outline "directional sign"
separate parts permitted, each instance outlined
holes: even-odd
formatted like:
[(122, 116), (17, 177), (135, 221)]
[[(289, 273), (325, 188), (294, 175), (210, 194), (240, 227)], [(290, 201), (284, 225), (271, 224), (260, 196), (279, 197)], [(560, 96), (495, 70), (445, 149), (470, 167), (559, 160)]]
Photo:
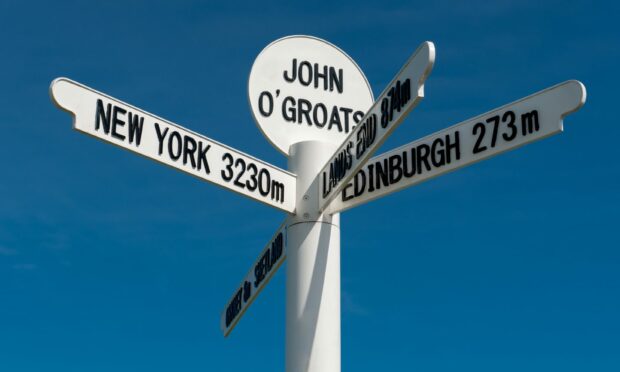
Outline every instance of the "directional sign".
[(254, 62), (248, 82), (248, 96), (253, 115), (260, 129), (269, 141), (284, 154), (288, 155), (290, 146), (298, 142), (315, 140), (339, 145), (353, 129), (373, 102), (373, 95), (369, 84), (360, 68), (347, 54), (329, 42), (310, 36), (290, 36), (275, 41), (262, 50)]
[(322, 210), (326, 207), (329, 201), (334, 198), (392, 132), (403, 120), (406, 116), (420, 101), (424, 95), (424, 82), (431, 71), (435, 60), (435, 51), (434, 44), (430, 42), (424, 42), (414, 53), (364, 116), (357, 127), (353, 130), (319, 174), (319, 205)]
[(331, 213), (339, 212), (454, 170), (543, 138), (559, 133), (563, 130), (563, 119), (566, 115), (576, 111), (585, 103), (586, 91), (583, 84), (575, 80), (565, 82), (498, 108), (371, 159), (366, 164), (343, 189), (338, 198), (334, 199), (327, 209)]
[(278, 229), (267, 245), (260, 254), (258, 258), (227, 304), (221, 316), (221, 329), (225, 337), (229, 334), (239, 321), (244, 313), (269, 281), (284, 261), (286, 257), (286, 221)]
[(156, 116), (78, 83), (65, 78), (58, 78), (50, 85), (50, 93), (55, 104), (74, 115), (74, 128), (77, 130), (200, 178), (287, 212), (292, 213), (295, 208), (295, 197), (296, 177), (292, 174)]

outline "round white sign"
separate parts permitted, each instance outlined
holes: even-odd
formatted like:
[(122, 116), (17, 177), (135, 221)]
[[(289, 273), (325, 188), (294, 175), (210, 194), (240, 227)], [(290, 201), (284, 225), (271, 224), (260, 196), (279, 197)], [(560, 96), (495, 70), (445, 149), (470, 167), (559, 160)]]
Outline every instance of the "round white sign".
[(312, 140), (340, 144), (356, 125), (373, 103), (373, 95), (369, 84), (360, 68), (347, 54), (329, 42), (310, 36), (290, 36), (276, 40), (263, 49), (256, 59), (251, 70), (248, 86), (249, 101), (255, 121), (262, 132), (277, 149), (288, 155), (290, 146), (295, 143)]

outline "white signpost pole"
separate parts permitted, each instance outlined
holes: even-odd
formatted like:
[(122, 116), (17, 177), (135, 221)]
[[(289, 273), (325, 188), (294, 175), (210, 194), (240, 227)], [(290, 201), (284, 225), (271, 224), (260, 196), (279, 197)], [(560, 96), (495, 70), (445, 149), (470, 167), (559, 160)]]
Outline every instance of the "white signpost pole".
[(286, 372), (340, 372), (341, 362), (340, 306), (340, 214), (327, 215), (319, 212), (318, 187), (316, 175), (338, 145), (315, 141), (295, 143), (290, 147), (289, 170), (297, 175), (297, 194), (296, 215), (289, 216), (287, 231), (288, 255), (286, 289)]
[(289, 157), (289, 171), (296, 175), (296, 199), (295, 212), (287, 219), (286, 346), (286, 372), (339, 372), (341, 359), (340, 326), (340, 238), (339, 215), (322, 214), (319, 209), (318, 173), (335, 151), (354, 130), (373, 102), (373, 95), (365, 76), (355, 62), (341, 50), (328, 42), (312, 37), (299, 35), (279, 39), (267, 46), (259, 55), (253, 65), (248, 84), (248, 96), (253, 115), (261, 131), (274, 146)]

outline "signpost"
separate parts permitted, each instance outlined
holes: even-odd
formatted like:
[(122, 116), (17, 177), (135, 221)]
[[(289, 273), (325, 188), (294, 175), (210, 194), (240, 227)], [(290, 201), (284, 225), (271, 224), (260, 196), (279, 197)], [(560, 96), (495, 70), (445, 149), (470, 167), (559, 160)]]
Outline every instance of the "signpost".
[(341, 50), (326, 41), (307, 36), (292, 36), (276, 40), (261, 52), (253, 65), (248, 84), (248, 96), (255, 121), (267, 139), (288, 158), (289, 171), (283, 170), (66, 78), (55, 79), (49, 88), (54, 104), (73, 115), (75, 129), (286, 212), (287, 216), (233, 294), (221, 315), (220, 325), (225, 337), (229, 334), (287, 257), (286, 308), (286, 372), (340, 372), (340, 212), (377, 198), (562, 131), (564, 117), (577, 110), (585, 103), (586, 93), (584, 85), (573, 79), (468, 120), (371, 159), (372, 155), (424, 96), (424, 84), (434, 65), (435, 49), (431, 42), (424, 42), (413, 54), (375, 102), (367, 80), (355, 62)]
[(574, 80), (565, 82), (531, 95), (435, 133), (369, 160), (344, 188), (339, 197), (334, 199), (327, 209), (327, 213), (334, 213), (342, 211), (460, 168), (561, 132), (563, 128), (563, 117), (579, 109), (585, 102), (586, 96), (585, 87), (579, 82)]
[(296, 181), (293, 174), (250, 156), (109, 96), (66, 78), (58, 78), (51, 83), (50, 92), (53, 101), (60, 108), (73, 114), (74, 118), (74, 128), (79, 131), (131, 151), (189, 174), (289, 213), (294, 212), (295, 206), (294, 202)]

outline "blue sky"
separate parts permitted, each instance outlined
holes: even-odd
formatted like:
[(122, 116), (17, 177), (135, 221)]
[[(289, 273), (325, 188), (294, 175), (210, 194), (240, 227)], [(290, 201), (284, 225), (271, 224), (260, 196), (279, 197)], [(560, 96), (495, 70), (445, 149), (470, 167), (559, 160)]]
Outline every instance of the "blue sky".
[(620, 241), (618, 237), (620, 181), (617, 96), (620, 35), (616, 19), (620, 9), (615, 3), (582, 1), (408, 2), (353, 1), (340, 3), (186, 2), (38, 2), (1, 0), (0, 5), (0, 170), (0, 371), (203, 371), (284, 370), (284, 269), (276, 275), (227, 340), (219, 331), (219, 314), (234, 289), (283, 218), (283, 213), (73, 131), (70, 116), (54, 107), (48, 96), (48, 84), (59, 75), (71, 78), (280, 167), (286, 167), (286, 159), (266, 142), (253, 122), (247, 99), (247, 78), (254, 59), (269, 42), (288, 34), (312, 34), (338, 45), (358, 62), (377, 96), (421, 41), (435, 41), (438, 59), (426, 85), (426, 97), (379, 151), (380, 153), (570, 78), (584, 82), (589, 94), (584, 108), (566, 118), (564, 133), (430, 181), (342, 214), (342, 371), (412, 370), (421, 371), (618, 371), (620, 367)]

